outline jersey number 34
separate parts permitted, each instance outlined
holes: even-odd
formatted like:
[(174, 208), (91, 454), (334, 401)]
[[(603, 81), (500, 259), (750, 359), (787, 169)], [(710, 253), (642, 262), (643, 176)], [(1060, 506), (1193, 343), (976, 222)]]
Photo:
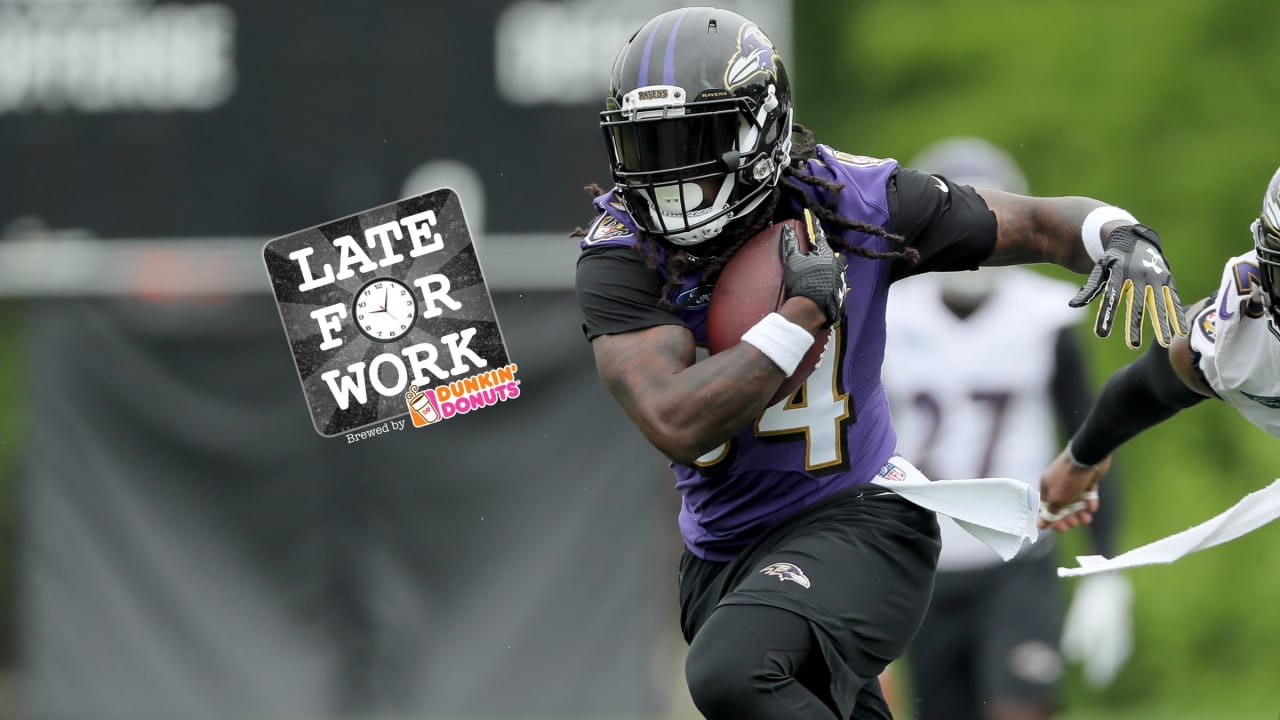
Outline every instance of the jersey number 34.
[[(850, 395), (839, 387), (839, 369), (844, 332), (835, 332), (814, 370), (792, 396), (769, 407), (756, 419), (753, 428), (755, 437), (770, 440), (793, 440), (803, 436), (805, 443), (805, 470), (811, 472), (845, 466), (845, 426), (856, 418)], [(734, 439), (719, 446), (695, 460), (695, 466), (701, 469), (710, 468), (729, 459)]]

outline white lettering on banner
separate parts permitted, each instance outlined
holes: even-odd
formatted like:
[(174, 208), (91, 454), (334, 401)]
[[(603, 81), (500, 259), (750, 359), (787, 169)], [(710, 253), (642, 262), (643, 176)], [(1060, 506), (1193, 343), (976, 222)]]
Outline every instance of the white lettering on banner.
[[(679, 7), (683, 4), (672, 0), (633, 0), (623, 3), (612, 0), (571, 0), (564, 2), (548, 2), (544, 0), (517, 0), (502, 10), (495, 23), (495, 63), (496, 83), (502, 97), (508, 102), (519, 105), (563, 105), (599, 103), (607, 91), (608, 73), (600, 70), (610, 68), (618, 50), (641, 25), (661, 12)], [(792, 3), (785, 0), (723, 0), (715, 5), (748, 17), (766, 31), (785, 58), (790, 47)], [(658, 57), (653, 67), (661, 72), (663, 57)]]
[[(324, 372), (320, 376), (332, 395), (339, 409), (344, 410), (349, 408), (353, 399), (359, 405), (367, 404), (370, 385), (380, 396), (389, 397), (400, 394), (407, 385), (409, 372), (413, 371), (413, 383), (425, 387), (434, 383), (422, 374), (422, 370), (429, 370), (441, 380), (465, 374), (476, 368), (488, 367), (488, 362), (474, 353), (467, 345), (477, 333), (476, 328), (471, 327), (439, 338), (447, 348), (454, 365), (446, 372), (437, 366), (438, 350), (430, 343), (421, 343), (402, 349), (399, 355), (388, 353), (379, 354), (367, 363), (363, 359), (346, 367), (346, 373), (336, 369)], [(389, 366), (394, 375), (394, 382), (387, 384), (383, 379), (383, 370)], [(401, 359), (400, 354), (408, 360), (408, 369)], [(471, 366), (463, 362), (464, 358), (471, 360)], [(419, 357), (425, 353), (426, 359)]]
[[(380, 395), (387, 397), (401, 393), (407, 385), (407, 373), (403, 362), (394, 354), (384, 353), (375, 357), (369, 364), (369, 377), (371, 385)], [(394, 369), (396, 379), (394, 383), (389, 386), (382, 381), (381, 372), (383, 367), (389, 365)]]
[(367, 395), (364, 372), (366, 364), (364, 361), (359, 361), (347, 367), (348, 374), (344, 375), (338, 370), (330, 370), (321, 374), (321, 379), (327, 385), (339, 408), (345, 411), (350, 405), (350, 401), (354, 397), (358, 404), (363, 405), (367, 403)]
[[(335, 276), (332, 266), (327, 263), (322, 264), (323, 272), (317, 279), (308, 259), (314, 252), (314, 248), (306, 247), (290, 252), (288, 257), (298, 263), (303, 279), (297, 290), (304, 292), (329, 285), (337, 280), (345, 280), (359, 274), (371, 273), (381, 267), (392, 266), (404, 260), (405, 256), (395, 252), (391, 242), (391, 235), (400, 240), (404, 237), (397, 225), (403, 226), (409, 233), (413, 246), (408, 255), (415, 258), (443, 249), (443, 237), (438, 233), (432, 232), (437, 220), (434, 212), (430, 210), (403, 218), (397, 222), (388, 222), (364, 230), (364, 243), (370, 249), (382, 248), (382, 259), (376, 263), (355, 240), (353, 236), (346, 235), (333, 239), (332, 243), (339, 251), (339, 270)], [(446, 297), (443, 301), (452, 309), (456, 310), (462, 307)], [(424, 298), (430, 304), (431, 298), (426, 296), (428, 290), (423, 286)], [(443, 292), (448, 293), (448, 283), (446, 278)], [(426, 245), (423, 240), (431, 240)]]
[(235, 90), (235, 15), (228, 6), (212, 3), (186, 5), (117, 0), (113, 2), (61, 0), (57, 2), (19, 0), (0, 4), (0, 113), (67, 110), (88, 113), (147, 111), (209, 110), (225, 103)]
[(460, 333), (454, 333), (441, 337), (441, 341), (445, 343), (449, 350), (454, 366), (450, 369), (450, 373), (456, 376), (472, 369), (463, 362), (464, 355), (470, 358), (475, 368), (487, 367), (488, 362), (470, 350), (468, 346), (470, 341), (478, 333), (475, 327), (463, 329)]
[[(427, 343), (421, 343), (405, 348), (402, 353), (408, 361), (410, 369), (413, 374), (413, 383), (420, 387), (427, 387), (434, 384), (433, 380), (427, 377), (423, 371), (428, 370), (438, 379), (443, 380), (449, 378), (450, 374), (437, 365), (438, 352), (434, 345)], [(425, 358), (419, 357), (419, 354), (426, 354)]]
[(362, 431), (346, 434), (347, 444), (351, 444), (362, 440), (389, 432), (393, 430), (398, 431), (404, 429), (405, 421), (399, 421), (391, 420), (380, 425), (372, 427)]
[(324, 273), (319, 279), (315, 278), (310, 267), (310, 262), (306, 259), (316, 251), (311, 247), (304, 247), (289, 253), (288, 257), (299, 264), (300, 270), (304, 280), (298, 287), (299, 291), (304, 292), (330, 284), (334, 281), (332, 267), (327, 263), (323, 265)]
[(350, 234), (333, 239), (332, 243), (339, 251), (339, 270), (336, 276), (337, 281), (351, 278), (356, 274), (352, 266), (359, 262), (359, 273), (364, 274), (376, 270), (378, 266), (355, 241)]
[(322, 342), (318, 349), (323, 350), (330, 350), (342, 345), (343, 341), (332, 334), (340, 331), (342, 326), (341, 319), (347, 317), (346, 304), (334, 304), (311, 312), (309, 316), (318, 323), (322, 336)]
[(443, 314), (443, 310), (436, 305), (437, 300), (452, 310), (459, 311), (463, 305), (448, 295), (451, 288), (451, 282), (447, 276), (440, 274), (434, 274), (415, 279), (413, 282), (421, 291), (426, 307), (421, 316), (425, 318), (432, 318)]
[[(400, 223), (408, 230), (412, 244), (410, 257), (416, 258), (437, 251), (443, 247), (443, 238), (438, 232), (433, 232), (434, 227), (437, 223), (437, 218), (433, 210), (427, 210), (401, 219)], [(429, 244), (424, 245), (423, 240), (430, 240)]]
[(402, 239), (403, 235), (400, 229), (400, 223), (391, 221), (366, 230), (365, 234), (367, 242), (371, 249), (376, 241), (381, 240), (384, 256), (378, 265), (385, 267), (395, 264), (403, 260), (404, 256), (394, 251), (392, 244), (392, 236), (397, 240)]

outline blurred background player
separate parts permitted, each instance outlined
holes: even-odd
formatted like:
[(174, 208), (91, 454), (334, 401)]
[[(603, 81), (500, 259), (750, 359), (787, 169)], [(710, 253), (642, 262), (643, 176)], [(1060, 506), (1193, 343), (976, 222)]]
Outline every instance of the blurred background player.
[[(1074, 330), (1083, 313), (1066, 305), (1076, 288), (1026, 269), (986, 266), (976, 271), (924, 274), (900, 282), (888, 305), (888, 341), (883, 376), (903, 452), (934, 479), (1004, 476), (1035, 482), (1062, 432), (1071, 433), (1080, 425), (1089, 401), (1085, 365)], [(1075, 593), (1063, 635), (1062, 591), (1048, 534), (1008, 563), (946, 516), (939, 516), (942, 546), (932, 603), (906, 658), (919, 720), (1046, 718), (1053, 714), (1063, 667), (1061, 652), (1084, 663), (1085, 677), (1094, 685), (1107, 685), (1129, 656), (1131, 588), (1122, 574), (1085, 578)], [(952, 183), (1026, 194), (1026, 179), (1011, 155), (982, 139), (959, 137), (941, 141), (923, 150), (909, 166), (947, 178)], [(1114, 506), (1093, 525), (1092, 539), (1095, 552), (1111, 555), (1117, 516)], [(905, 693), (897, 692), (897, 705), (909, 705)]]
[(1094, 515), (1100, 501), (1092, 500), (1086, 509), (1069, 514), (1063, 508), (1082, 499), (1084, 492), (1097, 488), (1111, 462), (1111, 451), (1142, 431), (1209, 397), (1223, 400), (1260, 429), (1280, 437), (1280, 169), (1275, 170), (1265, 191), (1260, 214), (1250, 226), (1255, 249), (1226, 261), (1218, 289), (1186, 311), (1193, 327), (1190, 335), (1157, 352), (1148, 352), (1110, 377), (1085, 420), (1044, 475), (1046, 510), (1062, 515), (1054, 521), (1042, 517), (1041, 525), (1061, 530), (1091, 521), (1095, 527), (1105, 513)]

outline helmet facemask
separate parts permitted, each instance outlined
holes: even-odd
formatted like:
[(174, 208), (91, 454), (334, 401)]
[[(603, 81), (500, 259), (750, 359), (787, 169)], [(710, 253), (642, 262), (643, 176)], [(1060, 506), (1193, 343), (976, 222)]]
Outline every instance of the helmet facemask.
[(790, 158), (791, 109), (781, 107), (771, 84), (762, 102), (747, 96), (734, 97), (720, 91), (711, 98), (688, 102), (684, 88), (658, 85), (638, 88), (623, 95), (621, 106), (611, 97), (601, 120), (615, 184), (633, 219), (643, 231), (680, 246), (694, 246), (716, 237), (729, 222), (754, 210), (777, 183)]
[(1264, 307), (1267, 313), (1271, 331), (1280, 338), (1280, 272), (1280, 230), (1268, 223), (1265, 217), (1254, 221), (1251, 228), (1253, 233), (1263, 298)]
[(1258, 265), (1264, 305), (1271, 331), (1280, 339), (1280, 273), (1280, 168), (1271, 177), (1264, 195), (1260, 215), (1251, 226)]

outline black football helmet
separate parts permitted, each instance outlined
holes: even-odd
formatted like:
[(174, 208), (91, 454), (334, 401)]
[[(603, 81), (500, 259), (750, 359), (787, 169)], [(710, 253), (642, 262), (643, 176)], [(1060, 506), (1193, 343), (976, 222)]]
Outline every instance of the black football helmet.
[(792, 99), (787, 73), (770, 40), (757, 25), (735, 13), (710, 7), (689, 7), (666, 12), (645, 23), (621, 49), (612, 67), (609, 93), (601, 119), (613, 180), (624, 204), (642, 231), (681, 246), (697, 245), (717, 236), (729, 222), (750, 212), (773, 190), (790, 159)]
[(1259, 267), (1261, 285), (1264, 291), (1264, 302), (1272, 332), (1280, 338), (1280, 169), (1277, 169), (1270, 180), (1265, 193), (1259, 218), (1252, 225), (1255, 249)]

